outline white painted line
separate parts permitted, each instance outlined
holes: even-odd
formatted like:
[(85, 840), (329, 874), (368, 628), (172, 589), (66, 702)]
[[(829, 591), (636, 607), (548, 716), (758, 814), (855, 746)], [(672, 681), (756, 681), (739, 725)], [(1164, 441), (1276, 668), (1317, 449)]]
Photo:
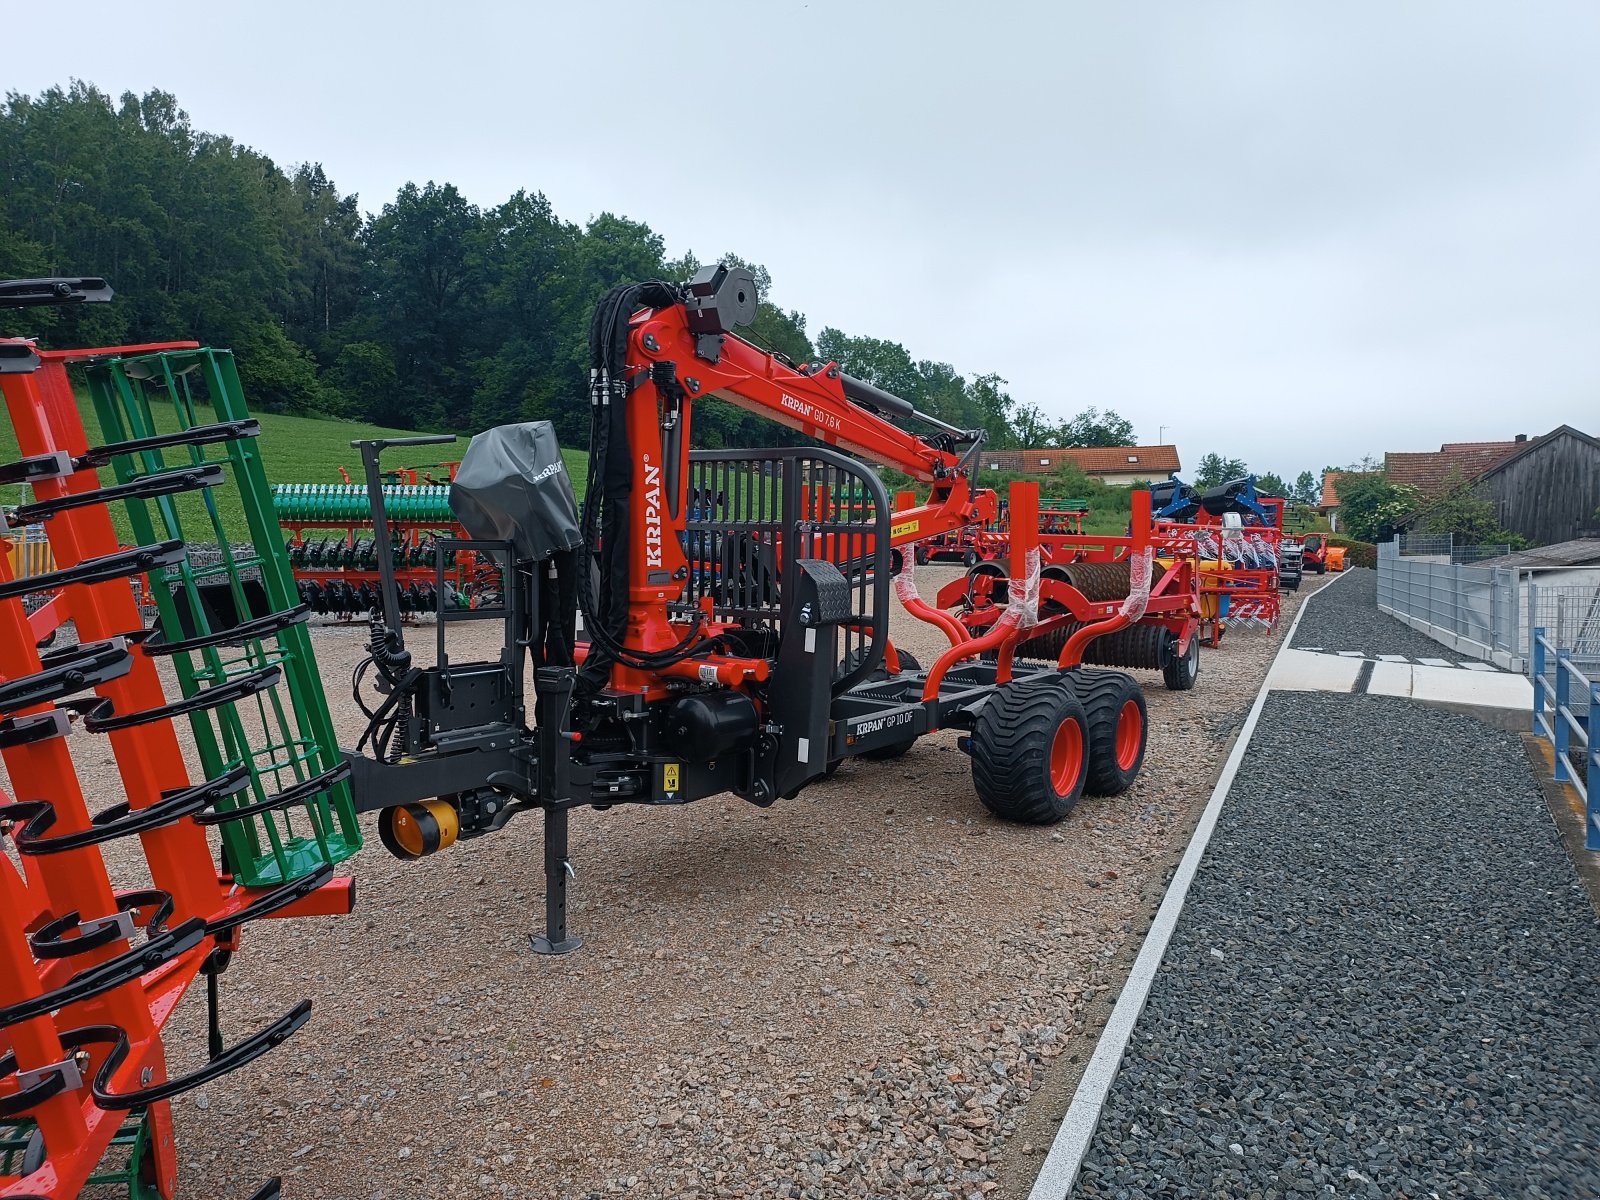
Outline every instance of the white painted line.
[[(1074, 1185), (1095, 1132), (1109, 1092), (1174, 931), (1186, 897), (1271, 688), (1270, 668), (1198, 823), (1186, 853), (1181, 860), (1077, 1088), (1072, 1101), (1031, 1190), (1028, 1200), (1065, 1200)], [(1337, 584), (1336, 580), (1306, 599), (1291, 624), (1272, 665), (1288, 651), (1298, 623), (1317, 594)]]
[(1388, 663), (1410, 663), (1408, 657), (1403, 655), (1384, 654), (1377, 655), (1378, 660)]
[(1355, 658), (1366, 658), (1365, 652), (1359, 651), (1342, 650), (1337, 652), (1340, 657)]
[(1428, 658), (1424, 657), (1417, 660), (1418, 664), (1429, 666), (1443, 668), (1452, 668), (1456, 665), (1451, 661), (1438, 658)]

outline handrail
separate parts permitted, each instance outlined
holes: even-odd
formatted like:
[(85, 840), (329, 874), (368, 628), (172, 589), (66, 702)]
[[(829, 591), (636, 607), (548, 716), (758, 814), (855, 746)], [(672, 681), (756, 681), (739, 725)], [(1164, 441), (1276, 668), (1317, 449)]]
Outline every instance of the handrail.
[[(1600, 741), (1595, 735), (1600, 726), (1600, 682), (1592, 680), (1572, 662), (1571, 649), (1554, 645), (1540, 626), (1533, 630), (1531, 675), (1533, 684), (1532, 733), (1551, 742), (1554, 760), (1552, 779), (1570, 785), (1585, 801), (1585, 847), (1592, 851), (1600, 851), (1600, 794), (1594, 787), (1595, 776), (1600, 775)], [(1581, 779), (1573, 772), (1570, 759), (1575, 743), (1582, 747), (1585, 766)], [(1550, 653), (1555, 653), (1554, 679), (1546, 679)], [(1574, 704), (1573, 683), (1578, 684), (1577, 700)]]

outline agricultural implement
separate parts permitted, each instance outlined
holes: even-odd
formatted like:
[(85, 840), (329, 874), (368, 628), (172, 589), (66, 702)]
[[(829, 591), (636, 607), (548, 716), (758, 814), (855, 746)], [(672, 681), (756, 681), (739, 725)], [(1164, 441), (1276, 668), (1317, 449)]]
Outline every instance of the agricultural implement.
[[(0, 566), (0, 754), (28, 790), (0, 814), (22, 870), (0, 855), (0, 1196), (70, 1198), (108, 1164), (139, 1200), (174, 1195), (170, 1097), (253, 1060), (305, 1023), (309, 1001), (229, 1050), (221, 1042), (217, 980), (251, 919), (347, 912), (354, 894), (332, 869), (361, 846), (356, 813), (374, 811), (383, 845), (402, 859), (420, 859), (537, 810), (543, 817), (544, 926), (532, 949), (565, 954), (583, 944), (567, 927), (569, 811), (626, 804), (671, 806), (726, 792), (763, 807), (796, 795), (852, 757), (896, 757), (935, 730), (958, 731), (980, 802), (1005, 820), (1059, 822), (1084, 794), (1117, 794), (1135, 782), (1148, 738), (1143, 690), (1126, 673), (1082, 668), (1085, 647), (1172, 606), (1150, 582), (1155, 544), (1146, 502), (1125, 542), (1119, 596), (1106, 600), (1042, 574), (1036, 485), (1011, 485), (1008, 565), (965, 621), (919, 598), (909, 546), (995, 520), (998, 496), (973, 486), (983, 434), (949, 426), (828, 363), (801, 368), (736, 336), (757, 310), (751, 274), (717, 267), (680, 286), (656, 282), (613, 289), (591, 325), (589, 481), (581, 518), (549, 424), (511, 425), (477, 435), (463, 457), (447, 499), (463, 536), (431, 535), (427, 565), (398, 559), (406, 513), (383, 481), (382, 452), (443, 437), (358, 442), (370, 509), (374, 585), (367, 659), (352, 685), (368, 725), (354, 749), (337, 751), (304, 625), (312, 607), (300, 594), (229, 355), (183, 343), (54, 354), (22, 341), (0, 342), (0, 383), (25, 454), (0, 480), (29, 483), (38, 498), (14, 519), (46, 522), (57, 571), (17, 583)], [(429, 571), (438, 594), (465, 554), (501, 581), (473, 608), (437, 605), (432, 662), (418, 663), (406, 645), (405, 570)], [(811, 435), (819, 445), (763, 450), (690, 451), (694, 405), (713, 396)], [(212, 1059), (195, 1073), (169, 1080), (159, 1032), (184, 990), (206, 975)], [(91, 813), (65, 743), (76, 710), (86, 737), (109, 737), (128, 798)], [(948, 646), (925, 668), (889, 638), (891, 592), (910, 614), (939, 628)], [(137, 835), (155, 887), (118, 893), (109, 870), (137, 854), (102, 858), (101, 846)], [(487, 661), (453, 659), (450, 636), (464, 620), (499, 624), (501, 652)], [(18, 300), (78, 303), (110, 298), (102, 280), (16, 284)], [(88, 447), (65, 371), (79, 366), (111, 445)], [(894, 466), (928, 488), (927, 498), (895, 506), (876, 474), (851, 455)], [(242, 553), (211, 492), (237, 486), (252, 548)], [(173, 725), (186, 718), (205, 778), (189, 778)], [(144, 628), (129, 579), (143, 575), (159, 610), (154, 629)], [(190, 561), (183, 532), (192, 525), (217, 546), (215, 562)], [(40, 657), (37, 644), (66, 617), (80, 641)], [(137, 546), (119, 548), (108, 505), (124, 504)], [(1047, 659), (1018, 654), (1029, 641), (1062, 632), (1067, 641)], [(180, 698), (165, 699), (155, 664), (167, 660)], [(222, 871), (206, 846), (209, 827), (221, 833)], [(57, 597), (29, 617), (23, 592)]]
[[(1013, 652), (1022, 659), (1048, 661), (1064, 672), (1083, 664), (1160, 671), (1168, 690), (1190, 690), (1198, 680), (1201, 612), (1197, 563), (1192, 555), (1158, 559), (1149, 492), (1132, 492), (1132, 513), (1127, 536), (1084, 535), (1080, 518), (1069, 526), (1056, 515), (1011, 509), (1008, 531), (993, 535), (1005, 547), (1034, 527), (1041, 565), (1038, 593), (1032, 602), (1038, 621)], [(946, 584), (937, 594), (937, 606), (974, 635), (993, 626), (1010, 602), (1012, 583), (995, 562), (979, 562), (962, 578)]]
[[(219, 403), (212, 421), (185, 404), (194, 377), (203, 376), (212, 397), (238, 396), (230, 358), (186, 343), (52, 353), (23, 340), (0, 340), (0, 388), (23, 458), (0, 468), (0, 482), (29, 484), (35, 499), (4, 515), (8, 527), (44, 526), (53, 569), (18, 580), (0, 555), (0, 749), (17, 795), (0, 800), (0, 933), (0, 1194), (13, 1200), (73, 1198), (88, 1184), (113, 1185), (137, 1200), (172, 1197), (177, 1182), (170, 1100), (257, 1059), (302, 1027), (311, 1013), (308, 999), (230, 1047), (223, 1041), (220, 980), (254, 920), (349, 912), (354, 892), (332, 871), (361, 845), (342, 754), (336, 747), (294, 588), (264, 509), (249, 502), (266, 491), (255, 449), (256, 424)], [(261, 554), (202, 567), (188, 557), (183, 522), (217, 533), (216, 491), (238, 487)], [(169, 1072), (164, 1028), (180, 999), (203, 977), (208, 1002), (208, 1058), (181, 1076)], [(108, 301), (104, 280), (76, 279), (0, 283), (0, 306)], [(108, 443), (88, 444), (67, 367), (86, 377)], [(116, 780), (80, 778), (68, 743), (87, 742), (85, 758), (114, 760)], [(160, 615), (146, 627), (130, 581), (149, 581)], [(122, 547), (111, 523), (113, 504), (125, 511), (137, 544)], [(178, 725), (186, 725), (202, 771), (192, 776), (180, 747)], [(54, 597), (30, 615), (22, 597), (38, 593)], [(152, 422), (155, 406), (176, 411), (161, 431)], [(221, 870), (208, 844), (208, 829), (220, 834)], [(40, 653), (52, 634), (69, 631), (59, 647)], [(278, 1194), (270, 1181), (257, 1198)]]
[[(996, 517), (981, 527), (968, 527), (940, 534), (916, 543), (913, 558), (915, 565), (934, 563), (959, 563), (971, 569), (985, 563), (1004, 562), (1009, 556), (1009, 534), (1011, 517), (1008, 498), (1001, 497), (998, 504)], [(1088, 513), (1088, 506), (1085, 500), (1048, 497), (1040, 497), (1037, 506), (1038, 527), (1041, 538), (1041, 551), (1048, 562), (1052, 539), (1061, 535), (1081, 535), (1083, 522)], [(896, 498), (897, 505), (911, 503), (903, 495)]]
[(1304, 568), (1320, 575), (1330, 571), (1340, 572), (1346, 568), (1347, 548), (1333, 544), (1326, 534), (1312, 533), (1304, 536), (1302, 542)]
[[(341, 467), (341, 484), (279, 484), (272, 486), (272, 502), (301, 600), (314, 614), (350, 617), (363, 616), (378, 606), (378, 554), (368, 485), (351, 483)], [(404, 615), (470, 607), (480, 593), (497, 590), (501, 582), (493, 567), (470, 550), (446, 552), (441, 564), (433, 549), (439, 538), (460, 540), (466, 536), (449, 505), (449, 483), (439, 483), (431, 472), (408, 469), (384, 472), (381, 481), (399, 608)], [(452, 478), (456, 463), (438, 464), (445, 480)]]
[(1218, 646), (1228, 628), (1268, 630), (1276, 625), (1281, 611), (1283, 499), (1257, 493), (1253, 476), (1225, 483), (1202, 494), (1175, 476), (1152, 489), (1160, 560), (1195, 559), (1200, 576), (1201, 622), (1206, 645)]
[[(739, 338), (734, 331), (754, 317), (757, 294), (747, 271), (709, 267), (683, 288), (658, 282), (619, 288), (606, 297), (592, 322), (590, 480), (580, 522), (549, 426), (509, 426), (474, 437), (456, 477), (451, 503), (471, 539), (438, 541), (437, 553), (468, 548), (499, 561), (509, 580), (504, 607), (441, 614), (437, 667), (413, 666), (389, 586), (372, 624), (372, 669), (386, 691), (363, 740), (376, 754), (352, 759), (358, 807), (380, 807), (379, 832), (394, 853), (416, 858), (502, 827), (515, 812), (541, 809), (545, 826), (546, 928), (534, 948), (559, 953), (580, 945), (566, 927), (568, 811), (578, 806), (674, 805), (725, 792), (763, 806), (797, 794), (851, 757), (897, 757), (934, 730), (959, 730), (981, 803), (1004, 818), (1041, 824), (1064, 818), (1084, 791), (1110, 795), (1131, 785), (1142, 762), (1146, 731), (1143, 693), (1129, 675), (1070, 670), (1017, 658), (1037, 621), (1040, 575), (1038, 534), (1011, 536), (1007, 595), (982, 622), (960, 622), (917, 596), (911, 545), (994, 521), (999, 497), (972, 485), (983, 434), (951, 427), (828, 363), (800, 368)], [(822, 445), (766, 450), (690, 451), (693, 406), (710, 395), (808, 434)], [(891, 591), (910, 615), (937, 626), (949, 646), (926, 668), (893, 645), (888, 632)], [(1149, 599), (1143, 575), (1118, 603), (1080, 610), (1086, 625), (1061, 661), (1076, 666), (1079, 646), (1137, 619)], [(501, 620), (503, 653), (491, 663), (449, 660), (445, 633), (457, 620)], [(926, 485), (928, 496), (893, 504), (877, 475), (849, 454), (894, 467)], [(1037, 486), (1013, 484), (1008, 500), (1015, 525), (1037, 531)], [(371, 488), (381, 574), (390, 578), (383, 494)], [(526, 729), (522, 678), (531, 656), (537, 729)], [(370, 485), (388, 442), (361, 444)], [(1132, 549), (1148, 567), (1148, 534)]]

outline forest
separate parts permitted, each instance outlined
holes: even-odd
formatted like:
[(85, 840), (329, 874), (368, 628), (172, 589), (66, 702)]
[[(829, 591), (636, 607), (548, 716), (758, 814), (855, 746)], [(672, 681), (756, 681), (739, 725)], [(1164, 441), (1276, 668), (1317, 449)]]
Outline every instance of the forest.
[[(604, 212), (580, 224), (559, 216), (539, 192), (520, 191), (493, 208), (473, 204), (451, 183), (408, 184), (374, 213), (339, 188), (319, 163), (284, 166), (226, 136), (197, 131), (173, 95), (159, 91), (113, 99), (86, 82), (29, 96), (9, 93), (0, 112), (0, 277), (103, 275), (119, 293), (116, 304), (71, 310), (30, 309), (22, 332), (62, 344), (124, 344), (187, 337), (235, 350), (251, 404), (265, 411), (333, 415), (397, 427), (468, 431), (515, 419), (551, 419), (567, 445), (582, 445), (587, 435), (587, 334), (590, 310), (606, 289), (622, 280), (686, 279), (700, 264), (691, 253), (671, 260), (661, 237), (640, 221)], [(1130, 423), (1092, 408), (1067, 420), (1051, 421), (1037, 405), (1016, 402), (997, 374), (964, 375), (947, 363), (916, 359), (900, 344), (830, 328), (809, 333), (805, 315), (764, 301), (748, 338), (797, 362), (828, 358), (955, 425), (986, 429), (991, 446), (1118, 445), (1134, 439)], [(703, 404), (697, 413), (696, 442), (712, 447), (784, 440), (787, 431), (722, 404)], [(765, 297), (773, 282), (761, 265), (724, 254), (713, 260), (750, 266)]]

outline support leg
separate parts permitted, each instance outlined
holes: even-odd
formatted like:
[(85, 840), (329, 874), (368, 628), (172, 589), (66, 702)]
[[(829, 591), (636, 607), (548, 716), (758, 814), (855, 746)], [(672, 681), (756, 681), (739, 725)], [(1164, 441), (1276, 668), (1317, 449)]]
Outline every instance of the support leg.
[(208, 1053), (210, 1058), (215, 1059), (224, 1052), (225, 1044), (220, 1026), (220, 1002), (218, 973), (214, 971), (206, 974), (208, 1027)]
[(568, 808), (546, 804), (544, 808), (544, 851), (546, 930), (544, 935), (535, 935), (530, 939), (534, 953), (552, 955), (569, 954), (583, 945), (581, 937), (569, 935), (567, 928), (567, 887), (573, 872), (568, 855)]

